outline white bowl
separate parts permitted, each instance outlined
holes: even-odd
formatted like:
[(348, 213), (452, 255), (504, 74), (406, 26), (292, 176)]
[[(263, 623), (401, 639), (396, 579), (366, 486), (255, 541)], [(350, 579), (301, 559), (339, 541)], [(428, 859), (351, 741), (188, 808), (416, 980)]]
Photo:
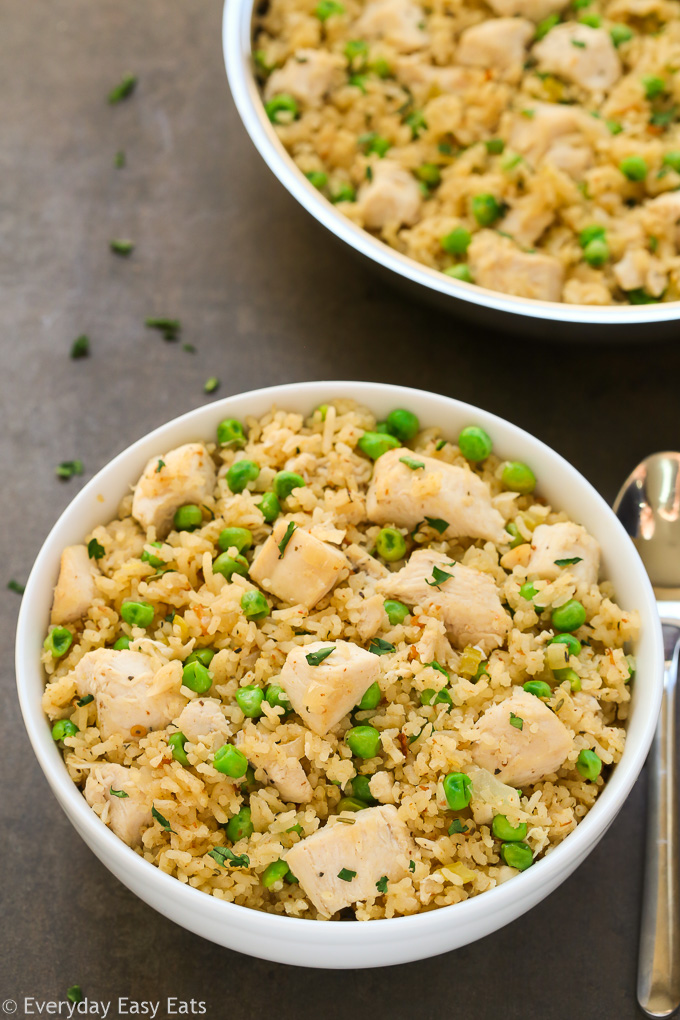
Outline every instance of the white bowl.
[[(252, 48), (252, 23), (255, 0), (225, 0), (223, 19), (223, 50), (228, 79), (237, 110), (252, 141), (269, 168), (288, 191), (316, 220), (391, 280), (420, 297), (426, 297), (443, 309), (497, 327), (535, 335), (547, 340), (562, 338), (582, 341), (636, 339), (646, 340), (675, 334), (674, 324), (680, 316), (680, 301), (635, 306), (610, 305), (606, 306), (578, 305), (522, 298), (456, 280), (399, 252), (350, 221), (309, 182), (281, 143), (265, 112), (258, 84), (253, 73)], [(598, 328), (583, 330), (584, 323)]]
[[(56, 798), (81, 836), (107, 868), (145, 902), (184, 927), (223, 946), (276, 962), (326, 968), (374, 967), (416, 960), (454, 949), (492, 932), (524, 913), (559, 885), (591, 851), (618, 813), (643, 766), (653, 735), (661, 698), (663, 652), (660, 625), (650, 584), (634, 546), (608, 506), (586, 480), (555, 452), (522, 430), (493, 415), (447, 397), (408, 388), (374, 383), (335, 381), (283, 385), (227, 398), (196, 409), (155, 430), (119, 455), (85, 486), (58, 520), (41, 549), (27, 583), (18, 624), (16, 652), (17, 685), (25, 724), (36, 755)], [(640, 611), (642, 627), (625, 752), (591, 811), (566, 840), (530, 869), (498, 887), (459, 904), (408, 917), (352, 923), (322, 922), (274, 915), (223, 902), (177, 881), (142, 859), (99, 820), (69, 776), (40, 704), (45, 681), (40, 658), (62, 548), (80, 541), (96, 525), (114, 519), (121, 498), (138, 477), (149, 458), (182, 443), (212, 438), (222, 418), (265, 414), (272, 405), (307, 413), (320, 403), (342, 396), (353, 397), (383, 417), (394, 407), (408, 407), (416, 413), (424, 426), (438, 425), (452, 438), (468, 423), (478, 423), (490, 432), (498, 455), (528, 462), (537, 474), (542, 495), (586, 526), (602, 545), (604, 575), (613, 581), (620, 604)]]

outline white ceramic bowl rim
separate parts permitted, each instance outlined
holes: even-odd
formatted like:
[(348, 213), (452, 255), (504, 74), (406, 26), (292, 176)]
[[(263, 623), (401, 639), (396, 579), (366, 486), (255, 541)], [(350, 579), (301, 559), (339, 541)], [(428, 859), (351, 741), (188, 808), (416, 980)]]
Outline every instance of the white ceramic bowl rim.
[[(613, 820), (641, 770), (652, 739), (661, 698), (663, 651), (661, 632), (652, 588), (631, 541), (603, 499), (567, 461), (525, 431), (490, 413), (451, 398), (405, 387), (365, 382), (321, 381), (276, 386), (241, 394), (208, 404), (162, 425), (119, 454), (85, 485), (59, 518), (44, 543), (28, 579), (18, 621), (16, 648), (16, 671), (19, 700), (31, 743), (45, 776), (70, 820), (111, 868), (137, 873), (137, 881), (155, 889), (160, 895), (184, 905), (186, 912), (198, 911), (235, 926), (285, 939), (288, 931), (316, 928), (314, 939), (339, 944), (367, 945), (379, 939), (388, 943), (401, 937), (405, 925), (416, 938), (420, 930), (440, 929), (475, 917), (480, 910), (499, 912), (515, 905), (520, 913), (530, 890), (551, 883), (570, 857), (585, 856)], [(67, 543), (82, 540), (79, 522), (84, 514), (92, 518), (91, 506), (111, 475), (122, 474), (132, 484), (149, 457), (166, 448), (170, 432), (175, 443), (194, 441), (213, 433), (217, 423), (226, 416), (245, 417), (254, 404), (309, 411), (321, 401), (348, 395), (370, 407), (379, 395), (391, 401), (391, 406), (409, 406), (409, 401), (427, 401), (430, 423), (445, 426), (447, 413), (464, 414), (467, 420), (476, 421), (493, 434), (495, 426), (504, 432), (503, 446), (521, 439), (559, 465), (566, 485), (590, 489), (590, 501), (609, 513), (611, 528), (620, 531), (622, 556), (630, 555), (628, 568), (637, 573), (638, 604), (649, 645), (649, 662), (659, 681), (650, 676), (644, 722), (634, 747), (629, 740), (622, 758), (592, 809), (565, 840), (530, 869), (505, 883), (459, 904), (404, 917), (374, 920), (367, 924), (322, 923), (312, 920), (281, 916), (222, 901), (179, 882), (140, 857), (99, 820), (69, 776), (58, 747), (53, 740), (39, 700), (45, 683), (36, 633), (44, 633), (46, 621), (36, 624), (35, 607), (45, 595), (48, 576), (50, 600), (60, 552)], [(122, 498), (124, 485), (115, 484)]]
[(521, 298), (458, 281), (395, 250), (353, 223), (333, 206), (307, 179), (284, 148), (266, 115), (252, 70), (251, 49), (251, 25), (254, 0), (225, 0), (223, 19), (223, 50), (228, 79), (237, 109), (247, 131), (260, 154), (274, 174), (299, 203), (326, 228), (357, 251), (380, 265), (413, 283), (472, 304), (529, 317), (575, 323), (610, 325), (635, 325), (673, 320), (680, 315), (680, 301), (634, 306), (600, 306), (569, 304)]

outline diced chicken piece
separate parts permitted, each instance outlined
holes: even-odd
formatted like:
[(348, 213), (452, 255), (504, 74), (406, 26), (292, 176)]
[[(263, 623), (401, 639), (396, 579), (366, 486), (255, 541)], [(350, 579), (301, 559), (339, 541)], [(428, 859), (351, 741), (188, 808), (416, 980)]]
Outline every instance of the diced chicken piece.
[(361, 186), (358, 195), (357, 202), (365, 227), (373, 229), (381, 229), (388, 225), (411, 226), (419, 219), (422, 205), (422, 196), (418, 183), (411, 173), (394, 160), (384, 158), (374, 164), (372, 180)]
[(237, 735), (236, 744), (254, 767), (263, 769), (280, 794), (284, 801), (302, 804), (310, 803), (313, 795), (313, 791), (300, 760), (304, 753), (304, 739), (299, 737), (284, 743), (278, 742), (274, 734), (251, 725)]
[(186, 504), (201, 504), (213, 494), (216, 477), (215, 465), (203, 444), (194, 443), (181, 446), (163, 455), (150, 458), (135, 488), (132, 506), (132, 516), (146, 529), (154, 527), (159, 537), (164, 538), (171, 529), (176, 510)]
[(646, 224), (649, 228), (649, 232), (653, 235), (669, 232), (669, 227), (673, 228), (670, 232), (670, 236), (674, 241), (676, 247), (680, 249), (680, 191), (672, 191), (660, 195), (644, 204), (644, 216)]
[(555, 213), (546, 203), (544, 198), (538, 194), (529, 194), (517, 199), (499, 225), (499, 229), (508, 234), (520, 245), (531, 246), (541, 235), (553, 221)]
[[(489, 486), (467, 467), (460, 467), (398, 447), (389, 451), (376, 460), (366, 499), (366, 512), (370, 521), (381, 524), (394, 524), (411, 528), (428, 517), (441, 519), (448, 522), (448, 526), (442, 534), (443, 538), (465, 537), (480, 538), (500, 543), (507, 541), (502, 515), (492, 506)], [(412, 469), (400, 459), (407, 458), (424, 466)]]
[(533, 56), (538, 60), (539, 70), (554, 74), (591, 92), (607, 92), (621, 76), (622, 69), (620, 60), (608, 31), (575, 22), (569, 22), (555, 27), (532, 49)]
[(619, 286), (626, 291), (641, 289), (645, 290), (654, 297), (659, 297), (665, 289), (667, 284), (667, 275), (660, 260), (651, 254), (648, 250), (641, 248), (629, 248), (620, 261), (613, 266), (613, 273)]
[(222, 710), (220, 701), (215, 698), (196, 698), (187, 703), (180, 714), (174, 721), (179, 731), (184, 734), (191, 743), (196, 743), (201, 739), (207, 746), (214, 747), (222, 745), (230, 735), (231, 730)]
[(170, 721), (178, 716), (187, 701), (180, 693), (182, 679), (181, 663), (175, 659), (154, 673), (152, 661), (146, 654), (137, 651), (100, 648), (86, 653), (74, 669), (72, 674), (79, 696), (94, 694), (99, 729), (104, 740), (117, 732), (129, 739), (138, 739), (151, 730), (164, 728)]
[(536, 168), (545, 160), (569, 172), (573, 170), (579, 173), (593, 161), (592, 143), (607, 130), (605, 126), (576, 107), (560, 104), (537, 102), (531, 104), (532, 117), (527, 117), (520, 114), (515, 117), (509, 139), (509, 147), (522, 155)]
[(269, 78), (265, 87), (265, 95), (267, 99), (279, 93), (288, 93), (304, 105), (314, 107), (320, 105), (327, 94), (343, 82), (345, 63), (342, 57), (321, 49), (299, 49), (281, 68), (274, 71)]
[(511, 818), (516, 815), (520, 807), (520, 800), (517, 789), (502, 782), (486, 769), (474, 765), (466, 767), (466, 771), (471, 781), (471, 808), (475, 822), (479, 825), (490, 825), (495, 814), (503, 814)]
[[(533, 532), (531, 544), (532, 553), (527, 566), (528, 575), (554, 581), (564, 569), (590, 586), (596, 583), (599, 571), (600, 547), (598, 543), (583, 527), (572, 522), (562, 522), (552, 525), (539, 525)], [(560, 561), (578, 559), (573, 564)]]
[[(152, 800), (141, 770), (107, 762), (102, 762), (93, 766), (85, 784), (84, 795), (87, 802), (101, 817), (106, 811), (105, 818), (106, 823), (116, 835), (132, 848), (141, 844), (142, 833), (152, 822), (151, 808)], [(112, 790), (125, 792), (126, 797), (119, 797), (111, 793)]]
[(395, 68), (396, 77), (411, 90), (422, 92), (424, 97), (428, 94), (455, 93), (460, 94), (471, 88), (479, 87), (485, 79), (484, 73), (476, 68), (442, 66), (425, 63), (420, 55), (413, 55), (400, 58), (396, 61)]
[[(502, 644), (512, 622), (501, 604), (497, 587), (492, 577), (458, 563), (454, 563), (445, 554), (427, 549), (421, 549), (413, 553), (404, 567), (376, 586), (381, 593), (414, 606), (431, 607), (442, 621), (454, 644), (461, 649), (468, 645), (478, 646), (486, 653)], [(435, 568), (451, 576), (438, 582), (434, 572)]]
[(489, 0), (489, 5), (497, 15), (508, 17), (521, 16), (536, 22), (543, 20), (551, 14), (563, 10), (568, 4), (570, 0)]
[(375, 773), (369, 780), (369, 789), (372, 796), (381, 803), (386, 804), (391, 804), (395, 803), (394, 789), (395, 785), (393, 778), (389, 772), (381, 770)]
[(378, 560), (367, 552), (364, 548), (356, 544), (352, 544), (345, 549), (347, 558), (354, 569), (358, 571), (362, 571), (371, 577), (377, 579), (385, 577), (389, 572), (385, 566)]
[(58, 625), (74, 622), (86, 614), (98, 592), (95, 581), (99, 571), (94, 562), (89, 556), (86, 545), (74, 545), (66, 548), (62, 553), (58, 580), (55, 588), (51, 614), (51, 623)]
[(492, 773), (503, 783), (518, 787), (523, 787), (537, 782), (558, 770), (564, 762), (572, 747), (572, 734), (549, 708), (538, 698), (520, 689), (515, 689), (511, 697), (488, 708), (474, 726), (477, 737), (471, 747), (471, 754), (476, 764)]
[(397, 882), (409, 874), (408, 867), (416, 848), (406, 825), (398, 816), (397, 810), (392, 804), (364, 809), (353, 814), (354, 825), (347, 825), (332, 818), (325, 826), (292, 847), (284, 857), (305, 893), (320, 913), (329, 917), (345, 907), (362, 900), (372, 899), (380, 895), (375, 884), (386, 875), (388, 882)]
[(473, 278), (478, 285), (496, 291), (506, 292), (517, 296), (547, 301), (560, 301), (564, 278), (564, 267), (558, 259), (550, 255), (521, 252), (512, 241), (488, 230), (483, 230), (474, 236), (468, 251), (468, 262)]
[(391, 45), (398, 51), (406, 53), (421, 49), (429, 43), (429, 36), (423, 27), (425, 16), (422, 8), (411, 0), (369, 0), (355, 25), (357, 38), (380, 39)]
[[(337, 641), (317, 642), (295, 647), (289, 652), (278, 680), (288, 696), (293, 707), (308, 728), (322, 737), (332, 728), (358, 703), (365, 692), (376, 679), (380, 671), (379, 657), (348, 641)], [(308, 655), (333, 647), (333, 652), (317, 665), (310, 665)]]
[(279, 546), (285, 535), (290, 522), (280, 519), (274, 526), (272, 533), (258, 551), (250, 567), (249, 576), (257, 584), (286, 603), (293, 605), (301, 604), (310, 610), (332, 589), (348, 566), (347, 560), (341, 551), (327, 543), (316, 538), (302, 528), (296, 527), (281, 554)]
[(526, 55), (526, 48), (535, 31), (533, 23), (523, 18), (511, 17), (509, 18), (491, 18), (467, 29), (461, 35), (456, 55), (459, 64), (484, 68), (497, 72), (499, 76), (510, 82), (517, 82), (521, 78)]
[(375, 594), (364, 599), (358, 611), (358, 617), (355, 624), (358, 634), (362, 641), (366, 641), (374, 636), (386, 620), (384, 608), (384, 599), (379, 595)]

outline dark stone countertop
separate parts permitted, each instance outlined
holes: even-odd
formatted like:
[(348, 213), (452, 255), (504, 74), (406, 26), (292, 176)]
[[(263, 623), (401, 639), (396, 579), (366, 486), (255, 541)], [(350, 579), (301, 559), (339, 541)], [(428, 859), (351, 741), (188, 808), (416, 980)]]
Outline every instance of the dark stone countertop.
[[(562, 346), (484, 332), (406, 299), (371, 275), (302, 211), (270, 174), (243, 132), (228, 91), (222, 63), (219, 0), (4, 0), (0, 38), (3, 125), (0, 152), (0, 272), (2, 276), (2, 509), (4, 578), (24, 581), (43, 538), (83, 481), (134, 440), (165, 420), (204, 402), (203, 383), (214, 374), (223, 381), (217, 396), (283, 381), (326, 378), (386, 380), (435, 390), (479, 404), (532, 431), (572, 461), (609, 500), (634, 463), (651, 450), (678, 447), (680, 348), (672, 344)], [(576, 874), (532, 912), (492, 936), (446, 956), (386, 970), (344, 972), (301, 970), (257, 961), (207, 943), (160, 917), (113, 879), (80, 840), (55, 802), (32, 754), (18, 712), (11, 661), (18, 596), (5, 590), (2, 615), (3, 805), (4, 816), (2, 998), (64, 999), (67, 986), (79, 982), (90, 999), (204, 1000), (210, 1017), (438, 1017), (626, 1020), (638, 1016), (634, 995), (643, 847), (644, 781), (638, 783), (618, 820)], [(194, 355), (143, 328), (147, 315), (178, 316)], [(127, 69), (140, 75), (131, 100), (110, 108), (106, 94)], [(86, 477), (61, 484), (53, 473), (58, 461), (82, 458)], [(76, 363), (68, 358), (70, 343), (81, 332), (91, 336), (92, 356)], [(131, 237), (138, 245), (129, 261), (108, 253), (110, 237)], [(118, 149), (128, 156), (124, 170), (113, 167)]]

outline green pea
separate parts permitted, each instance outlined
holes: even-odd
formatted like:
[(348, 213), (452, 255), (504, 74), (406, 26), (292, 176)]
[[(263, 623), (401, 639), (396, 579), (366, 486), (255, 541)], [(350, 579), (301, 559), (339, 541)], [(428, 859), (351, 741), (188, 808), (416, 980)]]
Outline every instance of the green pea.
[(372, 460), (376, 460), (387, 451), (391, 449), (397, 448), (401, 445), (398, 439), (390, 434), (381, 433), (372, 431), (365, 431), (357, 443), (358, 449)]
[(500, 851), (503, 860), (505, 864), (520, 871), (524, 871), (533, 864), (533, 854), (531, 848), (524, 842), (507, 842), (502, 844)]
[(213, 763), (216, 770), (232, 778), (239, 778), (245, 774), (248, 766), (248, 760), (242, 751), (227, 742), (219, 748), (215, 753)]
[(123, 602), (120, 610), (120, 614), (123, 620), (130, 625), (142, 628), (148, 628), (154, 619), (154, 607), (145, 601), (136, 601), (130, 600)]
[(403, 558), (406, 552), (406, 542), (404, 536), (397, 528), (382, 528), (376, 537), (375, 545), (376, 551), (380, 557), (389, 562), (397, 561)]
[(519, 592), (520, 596), (527, 601), (532, 601), (534, 597), (538, 594), (538, 591), (532, 582), (525, 582), (520, 587)]
[(491, 226), (501, 215), (503, 210), (502, 206), (493, 195), (486, 193), (482, 193), (472, 197), (471, 207), (472, 213), (480, 226), (487, 227)]
[(226, 419), (219, 424), (217, 430), (217, 441), (220, 446), (236, 446), (240, 447), (246, 445), (246, 437), (244, 428), (241, 422), (235, 419)]
[(483, 675), (490, 676), (489, 672), (487, 668), (487, 665), (483, 660), (478, 667), (473, 677), (471, 677), (471, 682), (476, 683), (480, 680)]
[(326, 173), (322, 171), (310, 171), (305, 173), (305, 175), (310, 182), (317, 190), (321, 190), (327, 185), (328, 177)]
[(511, 537), (510, 548), (513, 549), (523, 544), (526, 544), (526, 541), (521, 534), (515, 522), (510, 522), (506, 525), (505, 529)]
[(446, 704), (450, 706), (452, 705), (452, 700), (449, 693), (445, 688), (437, 692), (433, 689), (427, 688), (420, 693), (420, 700), (422, 705), (427, 705)]
[(250, 685), (240, 688), (237, 692), (235, 698), (238, 705), (246, 717), (251, 718), (256, 718), (262, 715), (262, 703), (264, 699), (264, 693), (261, 688), (254, 685)]
[(536, 486), (536, 478), (532, 470), (525, 463), (512, 461), (505, 464), (502, 471), (501, 480), (506, 488), (521, 494), (527, 494), (533, 492)]
[(336, 186), (331, 195), (331, 201), (335, 204), (343, 202), (351, 202), (355, 200), (356, 196), (356, 192), (354, 188), (350, 183), (342, 182)]
[(370, 790), (370, 777), (362, 774), (358, 774), (351, 780), (350, 787), (352, 796), (368, 805), (377, 803)]
[(559, 631), (573, 632), (584, 624), (586, 620), (586, 611), (583, 605), (578, 601), (573, 599), (568, 601), (553, 611), (551, 620), (554, 628)]
[(593, 28), (601, 28), (601, 17), (596, 14), (586, 14), (579, 18), (579, 23), (586, 25)]
[(680, 151), (674, 150), (665, 154), (662, 160), (662, 164), (669, 167), (675, 171), (680, 173)]
[(380, 687), (377, 681), (370, 685), (356, 706), (357, 710), (363, 711), (375, 709), (380, 702), (382, 695)]
[(594, 240), (605, 240), (606, 232), (604, 227), (598, 224), (592, 224), (579, 231), (579, 244), (584, 249)]
[(256, 788), (258, 784), (256, 782), (254, 769), (249, 765), (244, 776), (241, 781), (240, 786), (248, 792), (253, 792)]
[(418, 417), (411, 411), (404, 409), (396, 409), (388, 414), (386, 421), (389, 432), (403, 443), (407, 443), (417, 435), (420, 429), (420, 423)]
[(580, 641), (570, 633), (564, 633), (556, 635), (550, 639), (549, 644), (563, 644), (567, 646), (570, 655), (578, 656), (582, 650), (582, 646)]
[(247, 560), (241, 554), (234, 557), (225, 552), (220, 554), (213, 563), (213, 572), (221, 574), (229, 581), (235, 573), (243, 576), (247, 576), (249, 564)]
[(465, 228), (460, 226), (455, 228), (448, 234), (441, 238), (441, 247), (447, 252), (456, 256), (461, 256), (465, 254), (471, 242), (472, 234)]
[(467, 265), (463, 264), (452, 266), (444, 270), (445, 275), (463, 282), (472, 283), (474, 282), (473, 278)]
[(226, 478), (229, 489), (234, 493), (240, 493), (246, 488), (249, 482), (256, 480), (260, 472), (260, 466), (255, 462), (248, 459), (243, 459), (234, 462), (227, 471)]
[(371, 71), (381, 78), (386, 78), (391, 76), (392, 72), (392, 68), (388, 61), (383, 58), (378, 58), (372, 60), (369, 66)]
[(634, 32), (627, 25), (617, 24), (610, 29), (610, 36), (616, 48), (617, 47), (633, 38)]
[(377, 756), (381, 747), (380, 733), (376, 728), (370, 725), (362, 725), (351, 728), (345, 735), (345, 739), (347, 744), (354, 755), (363, 759), (369, 759)]
[(299, 881), (295, 875), (289, 870), (287, 874), (284, 877), (284, 881), (289, 884), (299, 884)]
[(391, 147), (392, 143), (385, 137), (380, 135), (375, 132), (368, 132), (359, 136), (358, 141), (359, 145), (367, 155), (374, 153), (383, 158)]
[[(165, 561), (158, 557), (150, 553), (145, 548), (140, 557), (142, 561), (147, 563), (154, 568), (159, 568), (165, 566)], [(160, 541), (155, 541), (150, 543), (153, 547), (158, 548), (162, 547), (163, 543)]]
[(566, 680), (570, 683), (571, 692), (577, 692), (581, 690), (581, 680), (576, 671), (568, 667), (553, 670), (555, 676), (558, 681), (562, 682)]
[(254, 829), (251, 819), (251, 809), (247, 806), (243, 806), (239, 812), (230, 818), (225, 827), (225, 831), (228, 838), (233, 844), (244, 838), (248, 838), (253, 833)]
[(184, 661), (185, 666), (193, 662), (198, 662), (207, 667), (209, 666), (217, 651), (209, 647), (204, 647), (196, 649), (190, 653)]
[(384, 609), (390, 624), (394, 626), (402, 623), (410, 613), (408, 606), (396, 600), (387, 599), (384, 603)]
[(223, 529), (218, 538), (218, 546), (223, 551), (227, 551), (232, 548), (236, 548), (239, 553), (251, 547), (253, 540), (252, 533), (248, 528), (233, 527)]
[(504, 152), (505, 142), (499, 138), (493, 138), (495, 139), (490, 139), (485, 142), (485, 147), (489, 155), (499, 155)]
[(525, 839), (527, 832), (528, 824), (523, 822), (515, 826), (511, 825), (505, 815), (498, 814), (494, 816), (492, 823), (492, 832), (495, 838), (505, 842), (519, 842)]
[(471, 790), (472, 784), (470, 777), (467, 774), (459, 772), (453, 772), (448, 774), (443, 781), (443, 788), (447, 803), (450, 809), (456, 811), (460, 811), (467, 807), (470, 802), (472, 794)]
[(179, 762), (183, 767), (190, 767), (190, 762), (184, 748), (187, 738), (181, 731), (171, 734), (168, 738), (168, 744), (172, 751), (172, 755), (173, 759)]
[(252, 590), (244, 593), (240, 601), (241, 607), (247, 619), (258, 620), (269, 616), (270, 608), (266, 598), (260, 591)]
[(288, 123), (299, 117), (299, 108), (297, 102), (293, 96), (287, 93), (280, 93), (265, 103), (265, 112), (272, 123)]
[(432, 189), (441, 183), (441, 172), (438, 166), (433, 163), (424, 163), (415, 169), (414, 173), (418, 180)]
[(527, 681), (523, 686), (524, 691), (539, 698), (550, 698), (552, 695), (552, 689), (548, 683), (543, 681)]
[(539, 41), (545, 37), (551, 29), (555, 27), (560, 22), (560, 15), (555, 12), (544, 19), (537, 24), (534, 37), (534, 41)]
[(356, 812), (365, 809), (368, 805), (361, 800), (351, 797), (345, 796), (339, 801), (337, 807), (337, 812), (348, 811)]
[(53, 726), (51, 732), (52, 736), (55, 741), (63, 741), (67, 737), (74, 736), (78, 731), (78, 726), (69, 719), (59, 719)]
[(191, 531), (195, 530), (203, 524), (203, 514), (201, 508), (196, 505), (188, 504), (178, 508), (174, 515), (173, 522), (175, 529), (179, 531)]
[(593, 239), (585, 248), (583, 252), (584, 259), (592, 268), (600, 268), (608, 261), (610, 254), (609, 247), (604, 240)]
[(283, 880), (289, 871), (289, 867), (284, 860), (278, 860), (268, 865), (262, 874), (261, 880), (262, 884), (265, 888), (269, 888), (279, 881)]
[(641, 78), (645, 94), (647, 100), (652, 100), (664, 94), (666, 90), (666, 84), (663, 78), (653, 75), (648, 75)]
[(619, 164), (619, 168), (622, 174), (629, 180), (635, 182), (639, 182), (644, 180), (647, 174), (648, 170), (647, 164), (643, 157), (637, 155), (633, 155), (623, 159)]
[(50, 652), (53, 658), (60, 658), (64, 656), (71, 646), (73, 639), (73, 634), (67, 627), (55, 627), (50, 632), (45, 639), (43, 647)]
[(273, 523), (281, 512), (280, 502), (274, 492), (265, 492), (262, 497), (261, 502), (255, 505), (261, 512), (266, 523)]
[(126, 650), (130, 648), (131, 640), (126, 636), (122, 636), (111, 646), (115, 650)]
[(479, 462), (485, 460), (490, 454), (492, 450), (492, 440), (483, 428), (472, 425), (464, 428), (459, 435), (458, 440), (458, 445), (461, 453), (468, 461), (475, 462)]
[(265, 695), (266, 700), (271, 707), (282, 707), (286, 713), (292, 710), (290, 701), (284, 689), (279, 684), (271, 684), (266, 688)]
[(182, 684), (198, 694), (205, 694), (210, 688), (212, 684), (212, 679), (206, 666), (197, 660), (184, 664), (182, 675)]
[(593, 751), (589, 749), (582, 749), (579, 754), (577, 761), (577, 768), (580, 774), (587, 780), (594, 781), (601, 773), (603, 763), (599, 756)]
[(305, 480), (299, 474), (289, 471), (280, 471), (275, 476), (273, 482), (273, 488), (276, 496), (281, 502), (287, 499), (295, 489), (306, 486)]

